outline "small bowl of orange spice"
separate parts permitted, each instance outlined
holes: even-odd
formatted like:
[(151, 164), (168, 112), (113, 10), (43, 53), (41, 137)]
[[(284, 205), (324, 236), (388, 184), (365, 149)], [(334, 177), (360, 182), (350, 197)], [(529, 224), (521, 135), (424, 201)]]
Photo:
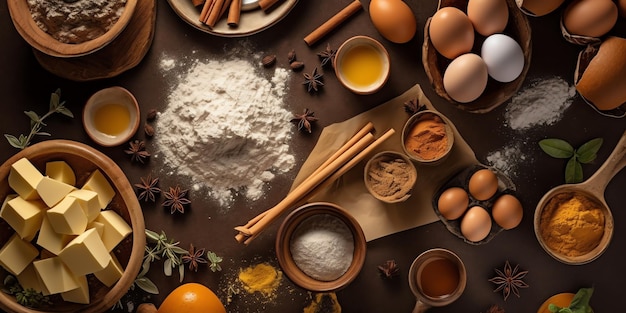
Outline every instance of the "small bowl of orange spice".
[(454, 142), (454, 133), (451, 126), (451, 122), (442, 114), (433, 110), (425, 110), (417, 113), (410, 117), (405, 124), (402, 134), (402, 146), (405, 153), (413, 160), (420, 164), (431, 165), (436, 165), (444, 161), (451, 152)]
[(381, 43), (371, 37), (363, 36), (355, 36), (345, 41), (338, 49), (334, 61), (334, 67), (336, 75), (338, 79), (344, 87), (357, 94), (365, 95), (374, 93), (381, 89), (387, 81), (390, 73), (390, 61), (389, 54)]
[(100, 90), (92, 95), (88, 100), (83, 111), (83, 125), (89, 137), (101, 146), (109, 147), (119, 145), (129, 140), (136, 132), (140, 123), (140, 117), (139, 106), (133, 94), (123, 87), (114, 86)]

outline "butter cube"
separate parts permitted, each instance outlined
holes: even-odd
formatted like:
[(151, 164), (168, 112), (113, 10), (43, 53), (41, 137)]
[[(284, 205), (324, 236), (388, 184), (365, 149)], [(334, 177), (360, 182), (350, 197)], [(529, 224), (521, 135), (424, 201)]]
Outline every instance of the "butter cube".
[(100, 209), (106, 208), (113, 198), (115, 194), (114, 190), (106, 178), (99, 170), (95, 170), (89, 177), (85, 184), (83, 185), (82, 189), (89, 190), (93, 191), (97, 193), (100, 205)]
[(15, 275), (19, 274), (36, 258), (39, 253), (36, 247), (29, 242), (22, 239), (15, 233), (4, 246), (0, 250), (0, 263), (6, 270)]
[(81, 189), (79, 190), (74, 190), (67, 195), (70, 197), (76, 198), (81, 207), (84, 211), (87, 218), (88, 222), (92, 222), (99, 215), (100, 211), (100, 204), (97, 193), (90, 190)]
[(43, 176), (35, 166), (26, 158), (21, 158), (21, 159), (12, 164), (8, 178), (9, 186), (19, 195), (26, 200), (31, 200), (39, 198), (36, 188)]
[(108, 287), (110, 287), (118, 281), (122, 277), (123, 273), (123, 269), (116, 257), (114, 253), (111, 253), (111, 260), (107, 266), (101, 271), (94, 272), (95, 277)]
[(46, 163), (45, 175), (55, 180), (74, 186), (76, 185), (76, 177), (74, 172), (72, 168), (64, 161), (51, 161)]
[(15, 276), (23, 289), (32, 289), (38, 292), (42, 292), (43, 294), (44, 288), (41, 282), (38, 278), (34, 265), (31, 263), (19, 274)]
[(80, 287), (76, 278), (69, 269), (59, 257), (54, 257), (45, 259), (34, 261), (33, 264), (39, 279), (42, 284), (43, 290), (43, 294), (46, 295), (60, 293), (72, 290)]
[(104, 244), (109, 252), (113, 250), (125, 237), (129, 235), (132, 231), (131, 227), (125, 222), (125, 220), (114, 211), (110, 210), (102, 211), (95, 221), (104, 224), (104, 230), (102, 236), (102, 240)]
[(49, 251), (55, 255), (58, 255), (61, 251), (72, 239), (77, 237), (72, 235), (68, 235), (56, 232), (51, 224), (46, 213), (43, 219), (37, 240), (37, 244), (43, 248)]
[(40, 181), (36, 188), (39, 195), (42, 200), (50, 207), (52, 207), (59, 203), (62, 199), (72, 191), (76, 189), (74, 186), (58, 181), (46, 176), (44, 176)]
[(90, 223), (88, 223), (87, 228), (88, 229), (94, 228), (97, 232), (100, 237), (102, 238), (104, 231), (104, 224), (94, 221)]
[(52, 227), (57, 233), (69, 235), (79, 235), (85, 231), (88, 221), (84, 212), (76, 198), (70, 197), (66, 197), (59, 203), (47, 211), (47, 217), (49, 220)]
[(80, 276), (76, 278), (78, 283), (79, 287), (75, 289), (61, 293), (61, 295), (64, 301), (83, 304), (89, 304), (89, 291), (88, 282), (86, 276)]
[(109, 263), (111, 258), (109, 253), (97, 233), (96, 229), (89, 229), (71, 241), (61, 252), (59, 256), (70, 269), (75, 276), (80, 276), (96, 272), (105, 268)]
[(29, 241), (33, 239), (40, 227), (47, 206), (40, 200), (26, 200), (21, 197), (16, 197), (6, 202), (6, 203), (0, 211), (0, 217), (4, 219), (15, 231), (21, 238)]

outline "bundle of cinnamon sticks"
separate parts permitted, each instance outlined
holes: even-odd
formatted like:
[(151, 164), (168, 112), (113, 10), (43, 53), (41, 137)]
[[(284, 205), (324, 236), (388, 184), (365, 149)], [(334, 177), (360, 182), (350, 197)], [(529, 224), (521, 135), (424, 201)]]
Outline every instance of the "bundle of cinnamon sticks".
[[(201, 8), (201, 11), (199, 19), (200, 22), (212, 28), (224, 15), (228, 10), (227, 19), (227, 24), (231, 27), (238, 27), (241, 15), (242, 0), (191, 0), (194, 7)], [(263, 11), (267, 11), (280, 0), (259, 0), (259, 6)]]
[(274, 221), (288, 209), (302, 204), (314, 195), (331, 184), (353, 167), (360, 162), (376, 148), (395, 133), (395, 129), (389, 129), (377, 139), (371, 132), (375, 129), (371, 122), (366, 125), (352, 137), (332, 155), (315, 171), (300, 184), (296, 187), (281, 201), (273, 207), (261, 213), (242, 226), (238, 226), (234, 228), (239, 233), (234, 237), (239, 243), (249, 244), (266, 226)]

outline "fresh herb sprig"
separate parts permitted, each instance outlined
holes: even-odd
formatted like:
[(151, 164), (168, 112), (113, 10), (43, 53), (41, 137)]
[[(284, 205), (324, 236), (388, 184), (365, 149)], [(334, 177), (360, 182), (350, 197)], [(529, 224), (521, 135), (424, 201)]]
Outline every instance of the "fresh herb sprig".
[(593, 288), (581, 288), (575, 295), (568, 307), (560, 307), (554, 304), (550, 303), (548, 308), (550, 312), (557, 313), (590, 313), (593, 311), (589, 305), (590, 299), (593, 293)]
[(72, 118), (74, 117), (71, 111), (65, 107), (65, 101), (60, 101), (61, 93), (60, 89), (58, 89), (53, 93), (51, 95), (49, 105), (49, 110), (45, 115), (40, 116), (33, 111), (23, 111), (30, 119), (31, 129), (28, 135), (21, 134), (17, 137), (10, 134), (3, 134), (11, 146), (19, 149), (23, 149), (30, 145), (32, 138), (37, 135), (42, 136), (50, 136), (50, 133), (42, 131), (42, 127), (47, 126), (43, 121), (55, 112)]
[(8, 294), (15, 296), (17, 302), (21, 305), (32, 308), (38, 308), (44, 305), (50, 305), (52, 304), (48, 296), (44, 296), (41, 292), (36, 291), (32, 288), (28, 288), (24, 289), (19, 283), (15, 277), (11, 275), (7, 275), (3, 282), (5, 287), (2, 291)]
[(583, 181), (583, 177), (582, 164), (588, 164), (595, 160), (598, 152), (603, 143), (603, 138), (595, 138), (585, 143), (576, 149), (571, 144), (564, 140), (560, 139), (551, 138), (539, 141), (539, 145), (543, 151), (553, 158), (569, 159), (566, 165), (565, 174), (565, 183), (579, 183)]
[(208, 250), (207, 254), (207, 258), (209, 262), (209, 268), (210, 268), (212, 272), (221, 271), (222, 269), (220, 264), (223, 260), (222, 257), (217, 256), (214, 252)]

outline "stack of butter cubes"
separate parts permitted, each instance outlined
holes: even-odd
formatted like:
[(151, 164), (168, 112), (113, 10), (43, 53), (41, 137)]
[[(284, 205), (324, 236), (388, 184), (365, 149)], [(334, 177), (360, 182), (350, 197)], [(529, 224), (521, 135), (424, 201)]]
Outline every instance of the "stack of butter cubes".
[(0, 250), (0, 266), (16, 277), (21, 286), (25, 289), (31, 288), (46, 295), (60, 294), (65, 301), (86, 304), (90, 302), (87, 275), (93, 275), (103, 284), (110, 287), (121, 278), (124, 270), (112, 250), (126, 237), (131, 234), (132, 230), (122, 217), (107, 207), (115, 195), (115, 191), (102, 173), (97, 169), (90, 173), (85, 183), (78, 189), (74, 170), (64, 161), (50, 161), (45, 164), (44, 175), (25, 157), (12, 164), (8, 178), (8, 184), (15, 193), (7, 195), (0, 210), (0, 217), (12, 227), (15, 232)]

